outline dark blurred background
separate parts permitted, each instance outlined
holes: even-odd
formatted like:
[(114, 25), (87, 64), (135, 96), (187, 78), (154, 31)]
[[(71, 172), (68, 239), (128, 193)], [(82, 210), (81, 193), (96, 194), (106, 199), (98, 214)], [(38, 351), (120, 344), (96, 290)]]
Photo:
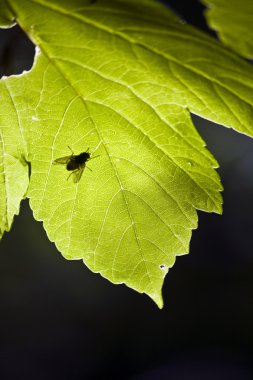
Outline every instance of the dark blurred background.
[[(224, 214), (221, 216), (199, 212), (199, 229), (193, 232), (190, 254), (179, 258), (167, 277), (163, 290), (165, 305), (160, 311), (150, 299), (123, 286), (115, 286), (101, 277), (90, 272), (81, 262), (66, 261), (47, 238), (41, 223), (34, 220), (28, 202), (24, 201), (10, 233), (6, 233), (0, 245), (0, 379), (48, 379), (75, 380), (88, 379), (151, 380), (155, 379), (186, 380), (253, 380), (253, 307), (252, 303), (253, 283), (253, 196), (253, 140), (199, 118), (193, 117), (199, 131), (206, 141), (209, 149), (220, 163), (219, 171), (224, 187)], [(8, 75), (29, 69), (33, 63), (34, 48), (22, 31), (17, 26), (8, 30), (0, 30), (0, 75)], [(214, 35), (207, 27), (203, 15), (203, 6), (195, 0), (186, 2), (177, 0), (168, 2), (185, 20)]]

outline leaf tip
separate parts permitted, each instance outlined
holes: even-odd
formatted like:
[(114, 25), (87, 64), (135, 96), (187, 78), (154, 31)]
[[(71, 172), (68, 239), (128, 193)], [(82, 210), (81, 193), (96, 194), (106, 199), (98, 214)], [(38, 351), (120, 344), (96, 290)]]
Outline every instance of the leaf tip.
[(147, 294), (155, 303), (158, 307), (160, 309), (162, 309), (164, 305), (164, 303), (161, 291), (158, 291), (160, 292), (149, 294)]

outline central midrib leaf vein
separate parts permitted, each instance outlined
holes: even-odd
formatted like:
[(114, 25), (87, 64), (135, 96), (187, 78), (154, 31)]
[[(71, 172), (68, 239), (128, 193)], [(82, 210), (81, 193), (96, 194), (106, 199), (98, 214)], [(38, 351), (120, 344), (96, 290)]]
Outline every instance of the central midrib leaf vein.
[[(115, 167), (113, 161), (110, 156), (108, 150), (100, 131), (99, 130), (91, 114), (88, 106), (84, 100), (83, 101), (83, 102), (90, 116), (90, 118), (93, 124), (96, 129), (99, 139), (103, 142), (103, 146), (105, 150), (112, 167), (113, 170), (121, 191), (128, 214), (132, 224), (132, 226), (137, 244), (142, 258), (142, 260), (145, 264), (146, 273), (148, 276), (150, 284), (152, 284), (152, 281), (150, 277), (142, 249), (139, 240), (136, 228), (136, 225), (132, 216), (132, 214), (125, 194), (125, 190), (122, 186), (121, 180)], [(95, 268), (96, 251), (99, 242), (99, 238), (101, 235), (104, 224), (103, 222), (101, 229), (97, 242), (96, 248), (94, 250), (94, 266)]]

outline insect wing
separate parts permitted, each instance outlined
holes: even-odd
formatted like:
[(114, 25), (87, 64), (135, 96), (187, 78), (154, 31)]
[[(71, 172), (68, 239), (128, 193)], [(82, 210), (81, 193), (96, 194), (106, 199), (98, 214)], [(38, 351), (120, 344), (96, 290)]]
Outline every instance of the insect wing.
[(80, 168), (72, 172), (73, 174), (73, 181), (74, 183), (78, 183), (79, 182), (81, 178), (85, 167), (84, 166), (82, 167), (78, 167)]
[(53, 161), (53, 164), (67, 164), (69, 161), (71, 157), (72, 156), (66, 156), (59, 158)]

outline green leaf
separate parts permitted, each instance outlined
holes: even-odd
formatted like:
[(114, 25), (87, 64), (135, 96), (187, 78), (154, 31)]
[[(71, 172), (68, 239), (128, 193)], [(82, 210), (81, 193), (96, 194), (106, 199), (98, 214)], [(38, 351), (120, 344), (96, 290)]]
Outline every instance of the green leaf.
[[(79, 87), (80, 95), (75, 92), (72, 85), (41, 54), (37, 60), (37, 64), (32, 73), (35, 79), (43, 74), (43, 89), (32, 125), (32, 172), (29, 195), (36, 219), (44, 221), (44, 225), (49, 237), (67, 259), (83, 259), (86, 265), (94, 272), (98, 272), (115, 283), (124, 283), (140, 292), (144, 292), (151, 296), (161, 308), (162, 302), (160, 291), (165, 274), (174, 263), (176, 255), (187, 253), (192, 228), (197, 228), (197, 215), (194, 207), (209, 211), (221, 212), (220, 181), (212, 167), (217, 165), (210, 154), (203, 148), (203, 142), (194, 129), (187, 111), (175, 105), (170, 107), (172, 114), (166, 116), (166, 122), (161, 119), (152, 108), (121, 85), (112, 82), (108, 88), (106, 81), (99, 82), (92, 76), (85, 75), (85, 86)], [(69, 174), (63, 165), (53, 165), (53, 160), (70, 154), (68, 144), (77, 154), (89, 148), (97, 158), (87, 164), (92, 171), (85, 170), (80, 182), (76, 184), (67, 179)], [(53, 114), (48, 121), (48, 109)]]
[(23, 130), (21, 126), (20, 119), (22, 112), (21, 105), (19, 99), (21, 95), (19, 86), (15, 82), (15, 87), (14, 92), (12, 86), (13, 80), (2, 78), (0, 85), (0, 239), (5, 231), (9, 231), (13, 221), (14, 215), (18, 214), (20, 202), (26, 193), (28, 185), (28, 168), (26, 160), (26, 142)]
[[(162, 308), (161, 287), (167, 271), (174, 263), (176, 256), (188, 253), (192, 229), (197, 227), (197, 210), (221, 212), (220, 180), (213, 168), (219, 166), (192, 125), (188, 108), (192, 112), (252, 136), (252, 70), (251, 66), (223, 48), (216, 42), (190, 27), (183, 25), (162, 5), (153, 1), (99, 1), (95, 3), (76, 1), (14, 0), (8, 2), (17, 21), (40, 49), (33, 70), (22, 77), (11, 78), (13, 95), (17, 95), (15, 85), (23, 90), (24, 101), (29, 111), (27, 118), (20, 118), (22, 128), (28, 132), (31, 179), (29, 190), (30, 203), (36, 219), (42, 220), (48, 235), (67, 259), (82, 259), (91, 270), (100, 273), (114, 283), (124, 283), (136, 290), (147, 294)], [(78, 183), (74, 183), (64, 165), (54, 165), (54, 160), (71, 154), (68, 145), (76, 155), (89, 149), (93, 156), (100, 155), (96, 159), (89, 161), (81, 179)]]
[(253, 58), (253, 4), (252, 0), (246, 0), (239, 2), (236, 0), (200, 0), (209, 7), (205, 13), (209, 26), (215, 30), (216, 30), (222, 42), (230, 48), (240, 54), (248, 58)]

